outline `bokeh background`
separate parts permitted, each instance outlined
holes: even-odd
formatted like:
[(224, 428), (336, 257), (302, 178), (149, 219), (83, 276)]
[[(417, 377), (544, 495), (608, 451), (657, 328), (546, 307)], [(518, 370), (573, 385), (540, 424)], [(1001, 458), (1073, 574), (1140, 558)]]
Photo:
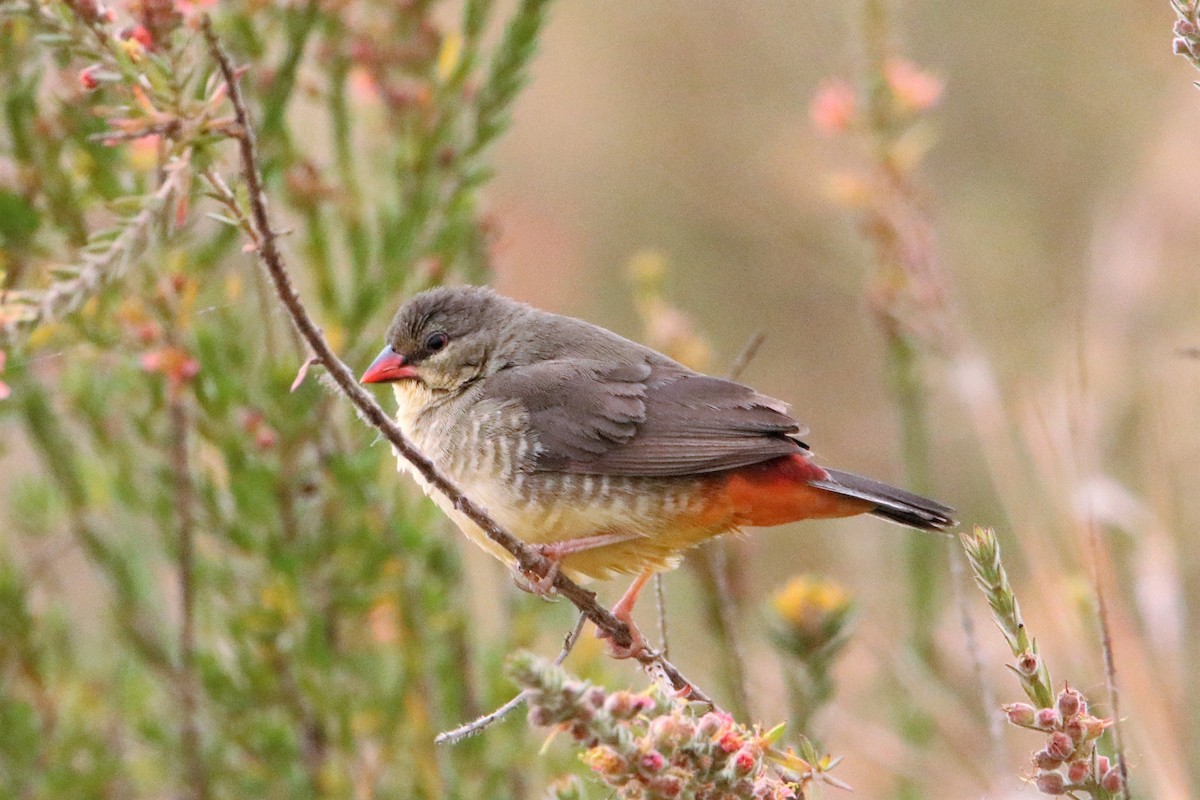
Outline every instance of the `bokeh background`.
[[(959, 338), (954, 349), (922, 358), (931, 433), (931, 493), (958, 508), (964, 524), (996, 527), (1028, 622), (1057, 680), (1068, 679), (1110, 714), (1093, 580), (1095, 572), (1107, 600), (1129, 759), (1137, 797), (1186, 798), (1200, 769), (1196, 621), (1200, 592), (1200, 359), (1200, 283), (1194, 258), (1200, 247), (1199, 95), (1192, 66), (1172, 54), (1169, 3), (1115, 2), (894, 3), (890, 21), (892, 46), (944, 82), (944, 92), (922, 122), (933, 139), (913, 180), (931, 213), (935, 256)], [(864, 136), (817, 131), (809, 104), (826, 78), (855, 79), (862, 69), (865, 36), (858, 2), (564, 2), (554, 7), (506, 132), (490, 155), (494, 175), (481, 201), (496, 233), (491, 252), (495, 286), (508, 295), (645, 339), (628, 265), (649, 256), (665, 264), (669, 297), (710, 348), (709, 370), (723, 373), (754, 333), (767, 336), (741, 379), (792, 404), (822, 462), (903, 485), (901, 421), (888, 387), (886, 342), (865, 297), (876, 256), (857, 212), (836, 189), (845, 176), (870, 168), (872, 154)], [(994, 730), (995, 702), (1023, 699), (981, 595), (948, 565), (959, 554), (952, 538), (936, 557), (937, 613), (918, 623), (933, 632), (938, 657), (931, 663), (912, 654), (906, 551), (913, 533), (872, 520), (854, 519), (759, 530), (731, 545), (752, 718), (769, 726), (786, 716), (784, 680), (760, 610), (780, 585), (804, 572), (838, 584), (855, 600), (853, 632), (834, 668), (837, 691), (810, 731), (827, 751), (845, 759), (835, 772), (863, 797), (1017, 797), (1033, 793), (1019, 778), (1039, 737), (1012, 727)], [(521, 640), (551, 655), (569, 621), (568, 609), (518, 598), (508, 575), (432, 513), (421, 524), (462, 552), (471, 643), (495, 672), (518, 605)], [(105, 641), (93, 609), (105, 598), (102, 580), (64, 536), (32, 539), (12, 533), (5, 548), (15, 564), (39, 564), (56, 576), (33, 594), (34, 608), (60, 616), (86, 646)], [(706, 584), (687, 566), (665, 578), (672, 659), (703, 685), (721, 685), (720, 662), (702, 606)], [(4, 489), (16, 487), (39, 469), (15, 423), (2, 428)], [(604, 663), (590, 639), (572, 659), (610, 685), (642, 685), (643, 677), (630, 665)], [(389, 148), (378, 107), (364, 103), (359, 173)], [(542, 733), (518, 726), (487, 732), (471, 746), (514, 754), (513, 736), (537, 746)], [(40, 355), (43, 371), (78, 351), (60, 347)], [(305, 127), (311, 110), (299, 101), (289, 111), (292, 126)], [(543, 779), (505, 784), (537, 797)], [(639, 608), (646, 630), (654, 628), (652, 602)], [(0, 519), (21, 511), (0, 496)], [(601, 597), (615, 599), (623, 587), (604, 584)], [(422, 502), (405, 486), (408, 507)]]
[[(966, 524), (996, 525), (1019, 574), (1027, 618), (1060, 674), (1102, 695), (1102, 662), (1088, 591), (1090, 557), (1079, 524), (1097, 513), (1115, 559), (1116, 652), (1132, 737), (1131, 759), (1147, 796), (1190, 797), (1197, 755), (1187, 667), (1196, 592), (1197, 363), (1180, 354), (1199, 336), (1194, 144), (1200, 113), (1189, 64), (1173, 56), (1164, 33), (1173, 18), (1166, 4), (1142, 3), (896, 4), (895, 31), (903, 53), (945, 80), (945, 94), (933, 117), (937, 140), (917, 179), (933, 210), (939, 258), (959, 321), (972, 343), (973, 364), (932, 359), (934, 462), (936, 495), (958, 507)], [(820, 135), (809, 121), (809, 101), (825, 77), (856, 74), (863, 54), (859, 4), (799, 3), (741, 5), (637, 3), (560, 7), (509, 136), (500, 146), (490, 201), (504, 224), (497, 285), (524, 299), (638, 336), (641, 329), (621, 289), (624, 264), (642, 249), (660, 250), (671, 266), (673, 296), (710, 339), (719, 371), (758, 329), (768, 337), (743, 379), (788, 402), (813, 431), (809, 441), (827, 463), (903, 482), (896, 413), (887, 393), (883, 339), (863, 300), (873, 256), (853, 215), (832, 198), (831, 180), (865, 161), (861, 141)], [(886, 796), (896, 771), (940, 776), (930, 797), (976, 796), (982, 764), (949, 766), (940, 747), (923, 756), (904, 745), (882, 687), (901, 687), (939, 719), (941, 743), (962, 757), (984, 741), (961, 715), (976, 698), (933, 693), (903, 652), (904, 530), (853, 519), (759, 532), (743, 544), (751, 596), (764, 596), (796, 570), (831, 576), (859, 597), (858, 629), (841, 664), (841, 690), (826, 720), (830, 749), (849, 758), (840, 773), (866, 796)], [(703, 653), (705, 639), (686, 622), (693, 589), (683, 571), (667, 579), (681, 654)], [(755, 707), (768, 710), (779, 696), (766, 642), (750, 628)], [(969, 595), (994, 692), (1011, 697), (1013, 681), (1000, 667), (1002, 643)], [(946, 653), (963, 656), (962, 634), (952, 604), (933, 624)], [(995, 378), (996, 407), (979, 396), (982, 363)], [(1015, 757), (1036, 744), (1010, 729), (1004, 744)]]

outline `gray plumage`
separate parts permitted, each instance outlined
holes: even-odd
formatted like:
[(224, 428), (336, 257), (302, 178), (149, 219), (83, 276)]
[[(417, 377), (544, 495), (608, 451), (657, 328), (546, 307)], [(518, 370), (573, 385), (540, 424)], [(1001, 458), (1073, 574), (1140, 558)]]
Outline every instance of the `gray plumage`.
[[(462, 443), (444, 438), (468, 430), (506, 440), (486, 443), (489, 462), (502, 454), (508, 481), (526, 473), (532, 485), (548, 485), (537, 476), (606, 476), (623, 479), (668, 480), (719, 473), (798, 454), (808, 463), (807, 446), (798, 438), (808, 431), (788, 413), (788, 405), (738, 383), (696, 373), (662, 354), (584, 321), (544, 312), (480, 287), (435, 288), (411, 299), (399, 311), (388, 332), (389, 347), (420, 371), (422, 399), (411, 409), (413, 426), (438, 450), (458, 451), (454, 467), (475, 462), (475, 455), (463, 462)], [(875, 505), (871, 513), (918, 529), (941, 529), (955, 524), (949, 507), (870, 479), (813, 466), (812, 486)]]

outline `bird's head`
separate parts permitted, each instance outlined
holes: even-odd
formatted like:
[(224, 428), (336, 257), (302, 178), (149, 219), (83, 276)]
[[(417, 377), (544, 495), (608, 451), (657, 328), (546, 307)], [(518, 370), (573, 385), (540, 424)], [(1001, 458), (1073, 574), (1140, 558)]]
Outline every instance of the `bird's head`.
[(493, 373), (509, 362), (505, 352), (512, 349), (513, 330), (519, 327), (521, 318), (532, 311), (529, 307), (502, 297), (489, 289), (477, 287), (439, 287), (414, 296), (399, 309), (388, 331), (386, 346), (360, 379), (364, 383), (415, 381), (434, 394), (457, 393), (474, 381)]

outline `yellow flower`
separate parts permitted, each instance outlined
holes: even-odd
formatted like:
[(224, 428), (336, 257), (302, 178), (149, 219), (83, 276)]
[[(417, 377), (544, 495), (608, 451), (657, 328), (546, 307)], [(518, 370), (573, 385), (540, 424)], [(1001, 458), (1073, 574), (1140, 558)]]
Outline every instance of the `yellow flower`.
[(774, 640), (782, 648), (800, 658), (813, 658), (832, 655), (844, 642), (847, 624), (853, 604), (849, 595), (839, 584), (811, 576), (804, 575), (793, 578), (772, 596), (769, 603), (773, 618), (771, 627)]

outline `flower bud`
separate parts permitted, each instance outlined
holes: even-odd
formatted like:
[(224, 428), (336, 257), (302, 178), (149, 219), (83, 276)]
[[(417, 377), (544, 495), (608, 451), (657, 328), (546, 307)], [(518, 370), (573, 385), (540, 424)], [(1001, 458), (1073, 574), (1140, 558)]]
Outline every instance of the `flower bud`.
[(658, 747), (666, 751), (671, 751), (677, 748), (692, 738), (695, 732), (695, 726), (692, 720), (685, 717), (673, 715), (663, 715), (652, 720), (648, 728), (648, 737)]
[(697, 728), (697, 735), (702, 738), (707, 739), (711, 739), (732, 725), (732, 718), (727, 715), (720, 712), (708, 712), (700, 718)]
[(614, 692), (607, 697), (604, 707), (607, 713), (614, 718), (622, 720), (632, 718), (636, 712), (635, 709), (635, 699), (633, 693), (623, 690), (619, 690)]
[(1086, 716), (1081, 719), (1084, 730), (1084, 740), (1092, 740), (1098, 738), (1112, 723), (1112, 719), (1101, 719), (1091, 716)]
[(1036, 711), (1035, 722), (1037, 727), (1047, 730), (1056, 728), (1060, 722), (1060, 718), (1056, 709), (1052, 708), (1044, 708)]
[(602, 775), (614, 775), (622, 773), (626, 768), (625, 759), (613, 748), (607, 745), (598, 745), (584, 752), (581, 758), (592, 770)]
[(1115, 793), (1121, 790), (1123, 783), (1119, 769), (1110, 769), (1100, 780), (1101, 787), (1108, 792)]
[(1084, 740), (1087, 733), (1083, 720), (1078, 717), (1073, 717), (1065, 722), (1063, 726), (1063, 731), (1073, 742), (1078, 743)]
[(1034, 781), (1035, 785), (1040, 792), (1050, 795), (1062, 795), (1066, 793), (1066, 783), (1064, 778), (1059, 772), (1039, 772), (1035, 777)]
[(1017, 658), (1016, 669), (1021, 675), (1028, 676), (1032, 676), (1037, 673), (1040, 663), (1038, 655), (1030, 651), (1026, 651)]
[(1057, 708), (1063, 719), (1069, 719), (1082, 711), (1086, 711), (1086, 704), (1078, 691), (1071, 689), (1068, 684), (1058, 696), (1057, 701)]
[(655, 750), (651, 750), (642, 756), (640, 761), (640, 765), (643, 770), (650, 773), (656, 773), (662, 770), (665, 760), (662, 754)]
[(754, 771), (759, 762), (759, 754), (755, 748), (748, 746), (742, 748), (735, 753), (732, 758), (732, 762), (734, 771), (737, 775), (747, 775)]
[(732, 730), (728, 730), (718, 738), (718, 746), (726, 753), (732, 753), (741, 748), (744, 743), (743, 737), (737, 732)]
[(1068, 735), (1062, 732), (1054, 732), (1049, 738), (1046, 749), (1054, 756), (1060, 760), (1064, 761), (1068, 759), (1074, 749), (1074, 743)]
[(1053, 770), (1058, 768), (1063, 763), (1062, 759), (1053, 754), (1046, 748), (1035, 753), (1033, 757), (1034, 764), (1040, 769), (1045, 770)]
[(659, 775), (647, 782), (647, 787), (653, 797), (669, 800), (678, 797), (682, 793), (683, 787), (683, 781), (679, 776), (673, 775)]
[(1102, 778), (1110, 769), (1110, 761), (1108, 757), (1100, 755), (1097, 759), (1097, 775)]
[(1197, 26), (1190, 21), (1181, 19), (1176, 22), (1174, 28), (1175, 34), (1182, 37), (1187, 37), (1194, 36), (1198, 31)]
[(606, 700), (606, 692), (601, 686), (593, 686), (585, 693), (585, 702), (594, 709), (598, 709), (602, 707)]
[(1181, 37), (1177, 37), (1173, 39), (1172, 45), (1173, 53), (1177, 55), (1186, 56), (1190, 56), (1192, 52), (1191, 47), (1187, 39)]
[(1022, 727), (1033, 727), (1036, 723), (1037, 710), (1031, 705), (1024, 703), (1014, 703), (1002, 706), (1003, 709), (1010, 723)]
[(1068, 780), (1072, 783), (1082, 783), (1089, 777), (1091, 770), (1091, 765), (1088, 760), (1084, 759), (1071, 762), (1068, 766), (1067, 774)]
[(530, 725), (537, 727), (545, 727), (553, 724), (555, 720), (553, 712), (548, 707), (540, 706), (532, 706), (529, 710), (527, 719)]
[(655, 701), (650, 697), (644, 694), (634, 695), (634, 713), (647, 713), (654, 710), (656, 706)]

